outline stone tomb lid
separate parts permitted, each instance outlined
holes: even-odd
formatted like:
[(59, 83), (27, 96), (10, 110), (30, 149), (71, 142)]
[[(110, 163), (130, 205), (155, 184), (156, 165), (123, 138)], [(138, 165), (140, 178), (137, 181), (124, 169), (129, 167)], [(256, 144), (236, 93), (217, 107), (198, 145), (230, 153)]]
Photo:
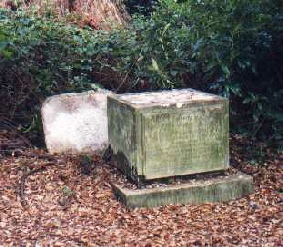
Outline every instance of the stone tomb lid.
[(179, 90), (167, 90), (151, 92), (141, 93), (129, 93), (117, 95), (110, 95), (111, 98), (114, 98), (126, 104), (128, 104), (135, 108), (145, 107), (160, 106), (167, 106), (174, 105), (178, 108), (182, 107), (183, 104), (195, 102), (207, 102), (223, 100), (224, 98), (219, 96), (199, 91), (192, 89), (183, 89)]

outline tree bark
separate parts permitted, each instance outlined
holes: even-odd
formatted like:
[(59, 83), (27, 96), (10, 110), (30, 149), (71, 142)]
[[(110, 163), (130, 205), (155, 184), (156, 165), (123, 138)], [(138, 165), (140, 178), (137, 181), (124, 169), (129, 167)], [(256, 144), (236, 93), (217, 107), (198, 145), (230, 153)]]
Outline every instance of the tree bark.
[[(121, 0), (74, 0), (73, 6), (74, 10), (82, 14), (87, 17), (92, 21), (97, 24), (98, 27), (107, 29), (114, 25), (122, 26), (126, 24), (130, 19), (130, 17), (126, 10), (124, 5)], [(70, 3), (73, 0), (69, 0)]]
[[(73, 12), (79, 16), (85, 23), (97, 29), (109, 29), (113, 26), (123, 26), (130, 20), (130, 16), (127, 12), (122, 0), (50, 0), (20, 0), (16, 6), (22, 8), (28, 8), (31, 6), (37, 6), (39, 13), (41, 13), (52, 10), (57, 11), (60, 16), (64, 16), (66, 12)], [(7, 0), (4, 0), (4, 5), (8, 6), (11, 1)]]

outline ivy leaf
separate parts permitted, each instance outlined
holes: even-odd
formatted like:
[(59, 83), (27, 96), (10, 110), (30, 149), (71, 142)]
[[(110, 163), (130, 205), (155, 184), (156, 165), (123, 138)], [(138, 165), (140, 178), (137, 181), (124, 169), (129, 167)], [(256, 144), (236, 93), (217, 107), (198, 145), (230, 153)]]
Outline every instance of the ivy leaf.
[(157, 61), (154, 59), (152, 59), (152, 69), (155, 71), (160, 71)]

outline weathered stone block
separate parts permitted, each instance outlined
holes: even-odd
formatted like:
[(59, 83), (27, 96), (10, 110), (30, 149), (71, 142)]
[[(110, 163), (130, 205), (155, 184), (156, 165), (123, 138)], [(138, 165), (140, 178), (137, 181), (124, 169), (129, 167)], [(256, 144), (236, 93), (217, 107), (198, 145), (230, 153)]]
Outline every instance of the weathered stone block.
[(108, 146), (108, 132), (107, 109), (107, 96), (111, 92), (102, 90), (100, 91), (91, 91), (83, 93), (70, 93), (57, 95), (47, 98), (42, 107), (41, 111), (46, 144), (47, 148), (50, 153), (88, 153), (102, 150), (106, 144)]
[(119, 185), (113, 185), (114, 194), (129, 208), (144, 207), (154, 207), (172, 204), (186, 204), (195, 205), (216, 202), (225, 202), (243, 197), (253, 193), (253, 180), (252, 176), (244, 175), (230, 175), (220, 178), (210, 178), (205, 180), (197, 181), (193, 183), (186, 183), (178, 185), (170, 185), (165, 187), (161, 187), (148, 189), (139, 189), (137, 190), (124, 188)]
[(147, 93), (112, 95), (108, 96), (108, 101), (107, 112), (108, 110), (109, 140), (118, 166), (128, 175), (137, 180), (141, 178), (145, 180), (180, 175), (185, 175), (220, 170), (227, 169), (229, 161), (228, 140), (229, 116), (228, 109), (229, 107), (228, 100), (218, 96), (204, 93), (190, 89), (166, 91)]

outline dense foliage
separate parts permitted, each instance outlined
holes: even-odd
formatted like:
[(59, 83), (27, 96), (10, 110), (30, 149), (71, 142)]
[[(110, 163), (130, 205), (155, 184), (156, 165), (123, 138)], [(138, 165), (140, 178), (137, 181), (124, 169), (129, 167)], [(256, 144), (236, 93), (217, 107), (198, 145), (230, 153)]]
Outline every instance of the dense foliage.
[(283, 11), (279, 1), (261, 1), (257, 0), (251, 1), (183, 1), (179, 3), (169, 0), (163, 0), (160, 8), (152, 14), (149, 26), (141, 32), (146, 36), (143, 42), (147, 43), (146, 48), (151, 56), (153, 68), (159, 78), (154, 78), (154, 83), (161, 87), (189, 86), (218, 93), (230, 98), (232, 109), (232, 129), (246, 133), (253, 137), (261, 137), (268, 141), (272, 139), (282, 140), (283, 130), (283, 100), (283, 51), (282, 47), (283, 39)]
[[(114, 91), (134, 91), (191, 87), (220, 94), (230, 98), (231, 102), (231, 129), (249, 134), (252, 138), (260, 137), (268, 141), (281, 141), (283, 134), (283, 46), (283, 13), (279, 0), (272, 1), (258, 0), (247, 1), (241, 0), (222, 1), (218, 0), (185, 1), (163, 0), (154, 8), (147, 1), (143, 10), (152, 11), (150, 16), (134, 16), (127, 29), (120, 29), (109, 32), (84, 29), (68, 24), (64, 24), (53, 17), (39, 17), (34, 14), (18, 11), (13, 13), (2, 10), (0, 24), (0, 52), (1, 56), (0, 71), (2, 105), (9, 110), (9, 118), (16, 118), (39, 107), (45, 97), (54, 93), (78, 90), (101, 85)], [(127, 6), (134, 12), (141, 1), (129, 1)], [(27, 117), (25, 123), (32, 121)]]
[(158, 0), (124, 0), (124, 3), (127, 9), (130, 14), (135, 14), (137, 13), (142, 14), (146, 16), (150, 16), (150, 14), (153, 10), (155, 5), (156, 7), (158, 3)]
[[(5, 11), (1, 11), (0, 46), (1, 59), (0, 64), (1, 98), (1, 115), (8, 119), (12, 119), (22, 124), (23, 129), (30, 127), (39, 127), (38, 120), (38, 115), (40, 106), (46, 97), (52, 94), (68, 90), (73, 90), (81, 85), (85, 79), (83, 72), (83, 59), (82, 52), (77, 51), (82, 48), (79, 41), (83, 38), (84, 33), (77, 28), (34, 16), (29, 16), (25, 13), (21, 12), (13, 13)], [(77, 71), (74, 69), (78, 67)]]
[(283, 51), (282, 47), (283, 37), (283, 11), (280, 1), (261, 1), (257, 0), (251, 1), (224, 1), (215, 0), (211, 1), (187, 1), (181, 5), (173, 4), (169, 1), (165, 1), (168, 7), (157, 13), (164, 17), (170, 13), (174, 13), (174, 17), (167, 21), (174, 27), (178, 26), (180, 30), (187, 31), (188, 43), (190, 54), (186, 62), (189, 62), (190, 72), (200, 75), (199, 82), (207, 83), (207, 87), (231, 99), (232, 109), (237, 113), (232, 120), (233, 127), (240, 127), (243, 131), (248, 131), (251, 136), (260, 136), (266, 139), (273, 138), (282, 139), (283, 123), (282, 107), (283, 91)]

